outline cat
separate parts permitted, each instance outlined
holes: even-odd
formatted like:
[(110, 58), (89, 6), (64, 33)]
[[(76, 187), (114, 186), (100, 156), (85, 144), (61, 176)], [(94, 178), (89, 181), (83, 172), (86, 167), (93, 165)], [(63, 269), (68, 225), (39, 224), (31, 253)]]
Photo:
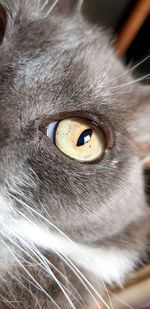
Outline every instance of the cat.
[(4, 0), (0, 0), (1, 39), (0, 50), (0, 217), (0, 308), (62, 308), (91, 308), (100, 302), (111, 308), (110, 302), (105, 303), (106, 285), (116, 284), (120, 285), (128, 275), (138, 267), (147, 256), (150, 228), (150, 212), (145, 197), (142, 167), (142, 160), (138, 157), (135, 134), (140, 115), (138, 111), (141, 105), (149, 109), (150, 88), (140, 85), (132, 75), (132, 69), (127, 69), (115, 55), (111, 36), (104, 30), (97, 26), (90, 24), (82, 14), (82, 1)]

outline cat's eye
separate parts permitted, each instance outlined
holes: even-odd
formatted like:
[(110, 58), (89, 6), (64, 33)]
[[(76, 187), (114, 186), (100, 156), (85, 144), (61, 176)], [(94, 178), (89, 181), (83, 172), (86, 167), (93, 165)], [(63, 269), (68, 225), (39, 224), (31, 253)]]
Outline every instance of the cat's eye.
[(79, 117), (69, 117), (71, 118), (66, 118), (59, 121), (55, 121), (48, 124), (46, 131), (47, 135), (53, 144), (62, 152), (71, 158), (75, 159), (81, 162), (92, 162), (97, 160), (101, 158), (104, 152), (105, 148), (105, 138), (103, 130), (96, 124), (90, 120)]

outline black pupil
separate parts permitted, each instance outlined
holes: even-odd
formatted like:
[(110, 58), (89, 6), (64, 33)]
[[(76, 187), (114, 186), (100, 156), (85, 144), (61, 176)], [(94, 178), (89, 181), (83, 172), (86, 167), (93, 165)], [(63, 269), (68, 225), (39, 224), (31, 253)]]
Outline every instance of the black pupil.
[(86, 129), (86, 131), (85, 129), (79, 137), (76, 145), (78, 146), (82, 146), (87, 143), (88, 143), (92, 135), (92, 131), (94, 130), (91, 129)]

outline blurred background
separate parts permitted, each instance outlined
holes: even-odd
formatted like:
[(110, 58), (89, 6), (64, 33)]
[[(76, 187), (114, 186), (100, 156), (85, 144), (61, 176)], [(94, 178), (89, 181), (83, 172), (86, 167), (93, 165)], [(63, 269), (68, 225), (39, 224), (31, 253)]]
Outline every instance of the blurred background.
[[(118, 40), (117, 49), (118, 47), (119, 56), (122, 57), (125, 63), (132, 63), (132, 65), (137, 63), (145, 58), (150, 55), (150, 0), (112, 0), (84, 0), (83, 12), (88, 16), (88, 18), (95, 23), (102, 25), (107, 28), (109, 27), (114, 33)], [(138, 66), (136, 71), (142, 75), (147, 75), (150, 71), (150, 57)], [(147, 84), (150, 79), (146, 79)]]

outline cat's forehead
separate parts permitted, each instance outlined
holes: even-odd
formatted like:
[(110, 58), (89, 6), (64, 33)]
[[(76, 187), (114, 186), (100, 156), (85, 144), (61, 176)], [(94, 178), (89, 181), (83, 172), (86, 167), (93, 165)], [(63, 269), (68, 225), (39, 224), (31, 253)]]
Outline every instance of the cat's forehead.
[[(26, 102), (32, 102), (32, 107), (36, 106), (37, 113), (52, 113), (62, 112), (69, 108), (71, 110), (81, 109), (82, 107), (85, 109), (99, 108), (103, 109), (111, 107), (112, 110), (114, 105), (121, 99), (118, 90), (115, 94), (115, 101), (114, 98), (114, 91), (113, 87), (117, 87), (117, 76), (118, 72), (115, 72), (115, 66), (117, 66), (114, 59), (110, 60), (107, 55), (99, 54), (95, 52), (93, 46), (88, 45), (87, 49), (81, 46), (79, 48), (69, 49), (51, 49), (51, 46), (44, 51), (40, 52), (34, 57), (29, 57), (25, 55), (20, 59), (16, 59), (15, 72), (12, 82), (16, 89), (16, 96), (20, 95), (26, 97)], [(28, 107), (23, 100), (21, 104), (28, 109)], [(96, 62), (94, 57), (98, 57)], [(93, 49), (93, 54), (90, 54)], [(114, 84), (112, 81), (114, 78)]]
[[(13, 41), (9, 43), (9, 47), (7, 52), (4, 56), (4, 75), (5, 73), (5, 67), (9, 66), (10, 74), (6, 75), (9, 80), (10, 89), (7, 93), (7, 98), (10, 91), (11, 101), (14, 97), (15, 102), (14, 107), (19, 106), (26, 115), (27, 119), (29, 114), (35, 117), (44, 114), (54, 114), (59, 112), (78, 110), (92, 110), (99, 111), (101, 108), (101, 113), (105, 114), (107, 109), (117, 109), (117, 102), (121, 107), (122, 94), (120, 97), (120, 92), (113, 90), (121, 83), (128, 81), (128, 76), (123, 74), (123, 80), (118, 78), (124, 71), (123, 67), (118, 61), (114, 55), (110, 46), (108, 37), (104, 32), (88, 24), (81, 20), (62, 19), (62, 21), (59, 25), (56, 17), (45, 21), (26, 22), (20, 25), (13, 37)], [(7, 64), (7, 57), (9, 60)]]

